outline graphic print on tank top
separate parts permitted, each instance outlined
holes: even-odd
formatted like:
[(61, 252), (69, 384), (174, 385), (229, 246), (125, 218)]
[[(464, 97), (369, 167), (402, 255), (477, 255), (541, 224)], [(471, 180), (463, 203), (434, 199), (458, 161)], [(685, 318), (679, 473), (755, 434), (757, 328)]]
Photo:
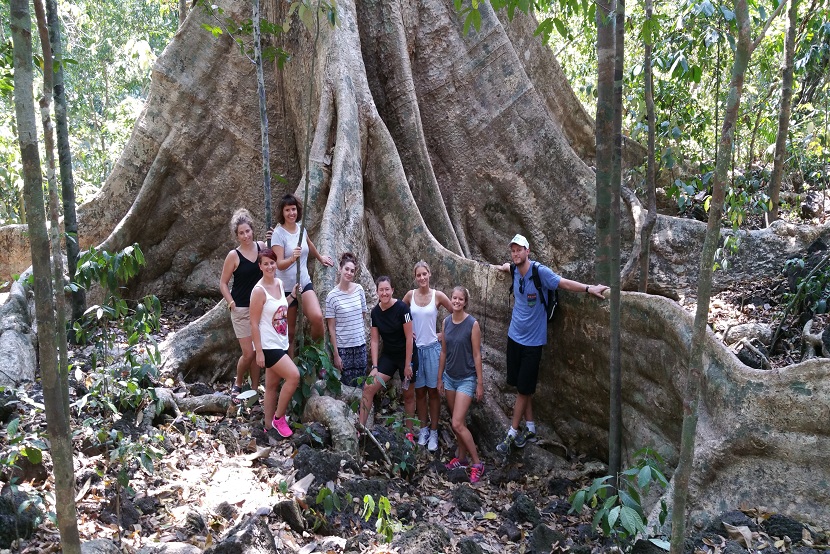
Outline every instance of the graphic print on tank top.
[(284, 337), (287, 336), (287, 306), (280, 306), (275, 312), (272, 321), (272, 325), (274, 329), (277, 334)]

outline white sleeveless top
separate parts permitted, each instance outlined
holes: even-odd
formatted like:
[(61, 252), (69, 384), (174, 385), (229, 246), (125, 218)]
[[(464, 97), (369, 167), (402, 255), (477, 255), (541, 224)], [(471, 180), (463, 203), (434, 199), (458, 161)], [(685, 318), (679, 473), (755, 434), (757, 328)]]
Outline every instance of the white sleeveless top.
[(284, 350), (288, 350), (289, 345), (287, 319), (288, 304), (281, 282), (278, 280), (282, 294), (279, 299), (275, 298), (267, 292), (260, 279), (254, 288), (261, 288), (264, 292), (266, 297), (259, 323), (260, 339), (263, 350), (272, 350), (277, 349)]
[(410, 310), (417, 347), (423, 347), (431, 345), (437, 341), (436, 324), (437, 320), (438, 310), (435, 304), (435, 289), (431, 289), (431, 293), (430, 300), (425, 307), (418, 306), (415, 300), (416, 291), (413, 289), (412, 300)]

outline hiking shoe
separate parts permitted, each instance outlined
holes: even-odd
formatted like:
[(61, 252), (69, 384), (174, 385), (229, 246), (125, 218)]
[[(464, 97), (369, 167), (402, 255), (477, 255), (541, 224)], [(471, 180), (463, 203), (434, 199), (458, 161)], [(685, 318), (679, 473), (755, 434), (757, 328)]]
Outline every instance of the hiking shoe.
[(451, 470), (459, 468), (466, 468), (468, 465), (468, 461), (465, 459), (460, 459), (455, 457), (448, 463), (444, 465), (447, 470)]
[(422, 427), (419, 432), (418, 445), (423, 447), (426, 446), (430, 437), (430, 429), (427, 427)]
[(438, 431), (436, 430), (431, 430), (429, 434), (428, 449), (430, 452), (434, 452), (438, 450), (439, 445), (438, 444), (439, 440)]
[(233, 404), (237, 404), (237, 406), (241, 402), (238, 396), (242, 391), (240, 386), (234, 385), (231, 389), (231, 394), (230, 392), (231, 399)]
[(496, 448), (499, 453), (504, 454), (509, 454), (513, 445), (515, 441), (515, 438), (509, 434), (508, 434), (502, 442), (498, 444)]
[(524, 448), (528, 442), (534, 443), (538, 441), (535, 433), (525, 429), (517, 435), (515, 439), (515, 443), (516, 447), (520, 448)]
[(277, 431), (282, 438), (288, 438), (292, 436), (293, 432), (287, 422), (285, 415), (278, 419), (274, 415), (274, 419), (272, 421), (272, 425)]
[(484, 473), (484, 466), (485, 465), (482, 463), (471, 465), (470, 472), (470, 483), (475, 483), (479, 482)]
[(409, 432), (405, 434), (405, 436), (407, 440), (409, 440), (414, 446), (416, 443), (413, 433)]

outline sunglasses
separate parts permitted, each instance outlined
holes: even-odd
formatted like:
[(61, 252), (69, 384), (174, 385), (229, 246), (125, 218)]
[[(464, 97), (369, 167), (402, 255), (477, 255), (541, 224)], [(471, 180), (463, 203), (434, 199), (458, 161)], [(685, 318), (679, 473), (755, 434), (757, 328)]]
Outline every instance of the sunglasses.
[(519, 287), (519, 293), (523, 295), (524, 293), (524, 282), (525, 284), (524, 278), (520, 278)]

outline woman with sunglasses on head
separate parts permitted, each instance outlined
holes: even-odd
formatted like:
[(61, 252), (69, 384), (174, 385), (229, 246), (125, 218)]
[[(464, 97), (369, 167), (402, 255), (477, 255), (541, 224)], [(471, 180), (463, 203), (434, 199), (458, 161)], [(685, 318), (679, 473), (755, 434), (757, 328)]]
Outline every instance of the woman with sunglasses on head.
[[(264, 431), (272, 437), (275, 431), (281, 438), (288, 438), (293, 434), (285, 415), (292, 397), (299, 383), (299, 372), (291, 357), (286, 355), (288, 348), (288, 324), (287, 320), (289, 301), (296, 298), (297, 288), (287, 295), (280, 279), (276, 277), (277, 265), (277, 254), (271, 249), (267, 248), (260, 252), (258, 262), (263, 275), (252, 291), (250, 302), (251, 329), (257, 366), (266, 368), (264, 405), (265, 419)], [(285, 380), (277, 399), (277, 391), (280, 380)]]
[(443, 292), (430, 288), (431, 271), (428, 263), (422, 260), (414, 265), (414, 275), (418, 288), (407, 292), (403, 300), (410, 308), (419, 360), (419, 372), (415, 382), (416, 404), (417, 415), (421, 425), (418, 441), (419, 446), (427, 446), (432, 453), (438, 449), (438, 423), (440, 412), (440, 399), (437, 388), (438, 378), (438, 366), (441, 349), (441, 345), (436, 332), (436, 327), (439, 307), (443, 306), (449, 312), (453, 311), (450, 301)]
[(458, 443), (455, 457), (446, 466), (448, 470), (468, 466), (468, 453), (472, 464), (470, 468), (470, 480), (472, 484), (479, 481), (484, 472), (484, 466), (479, 458), (475, 442), (466, 424), (466, 416), (473, 399), (481, 401), (484, 393), (481, 354), (481, 333), (479, 323), (465, 311), (469, 300), (469, 294), (466, 288), (458, 286), (453, 289), (451, 298), (452, 314), (445, 319), (443, 324), (442, 347), (439, 365), (438, 391), (446, 397), (452, 420), (452, 427)]
[[(250, 372), (252, 390), (257, 390), (260, 382), (260, 370), (255, 361), (255, 354), (251, 337), (251, 327), (249, 313), (250, 298), (253, 288), (262, 276), (257, 260), (260, 250), (265, 248), (265, 243), (254, 240), (253, 220), (247, 209), (240, 208), (233, 213), (230, 224), (231, 233), (239, 243), (238, 247), (228, 253), (225, 259), (220, 280), (220, 291), (228, 306), (235, 335), (239, 342), (242, 352), (237, 364), (235, 381), (231, 391), (231, 397), (234, 403), (239, 403), (237, 396), (241, 393), (246, 374)], [(233, 284), (229, 286), (232, 278)]]
[(333, 354), (333, 364), (341, 373), (341, 384), (354, 387), (359, 386), (358, 379), (366, 375), (367, 357), (364, 317), (368, 312), (364, 290), (361, 285), (354, 282), (357, 264), (357, 260), (353, 253), (347, 252), (341, 256), (339, 264), (339, 283), (328, 294), (326, 300), (326, 317)]
[[(292, 290), (297, 282), (297, 262), (301, 266), (300, 287), (303, 304), (303, 314), (308, 318), (311, 328), (312, 340), (319, 341), (323, 336), (325, 330), (322, 311), (312, 285), (307, 266), (309, 254), (325, 266), (333, 266), (333, 258), (320, 254), (308, 236), (307, 229), (303, 234), (303, 244), (299, 246), (300, 222), (302, 215), (302, 207), (298, 199), (293, 194), (285, 194), (279, 202), (277, 218), (280, 225), (274, 229), (271, 235), (272, 247), (277, 256), (277, 276), (288, 289)], [(289, 355), (293, 357), (293, 348), (297, 316), (297, 302), (295, 298), (289, 306), (288, 317)]]
[[(370, 348), (372, 365), (369, 378), (364, 385), (359, 414), (359, 420), (362, 425), (366, 423), (375, 394), (398, 372), (402, 383), (404, 406), (406, 415), (407, 437), (410, 441), (414, 441), (411, 431), (413, 425), (412, 421), (415, 411), (415, 392), (410, 383), (416, 379), (418, 368), (418, 356), (414, 346), (413, 328), (409, 308), (405, 303), (393, 297), (394, 292), (390, 277), (381, 275), (376, 282), (379, 302), (371, 312), (371, 344)], [(380, 346), (381, 338), (383, 342), (383, 348), (381, 353)]]

